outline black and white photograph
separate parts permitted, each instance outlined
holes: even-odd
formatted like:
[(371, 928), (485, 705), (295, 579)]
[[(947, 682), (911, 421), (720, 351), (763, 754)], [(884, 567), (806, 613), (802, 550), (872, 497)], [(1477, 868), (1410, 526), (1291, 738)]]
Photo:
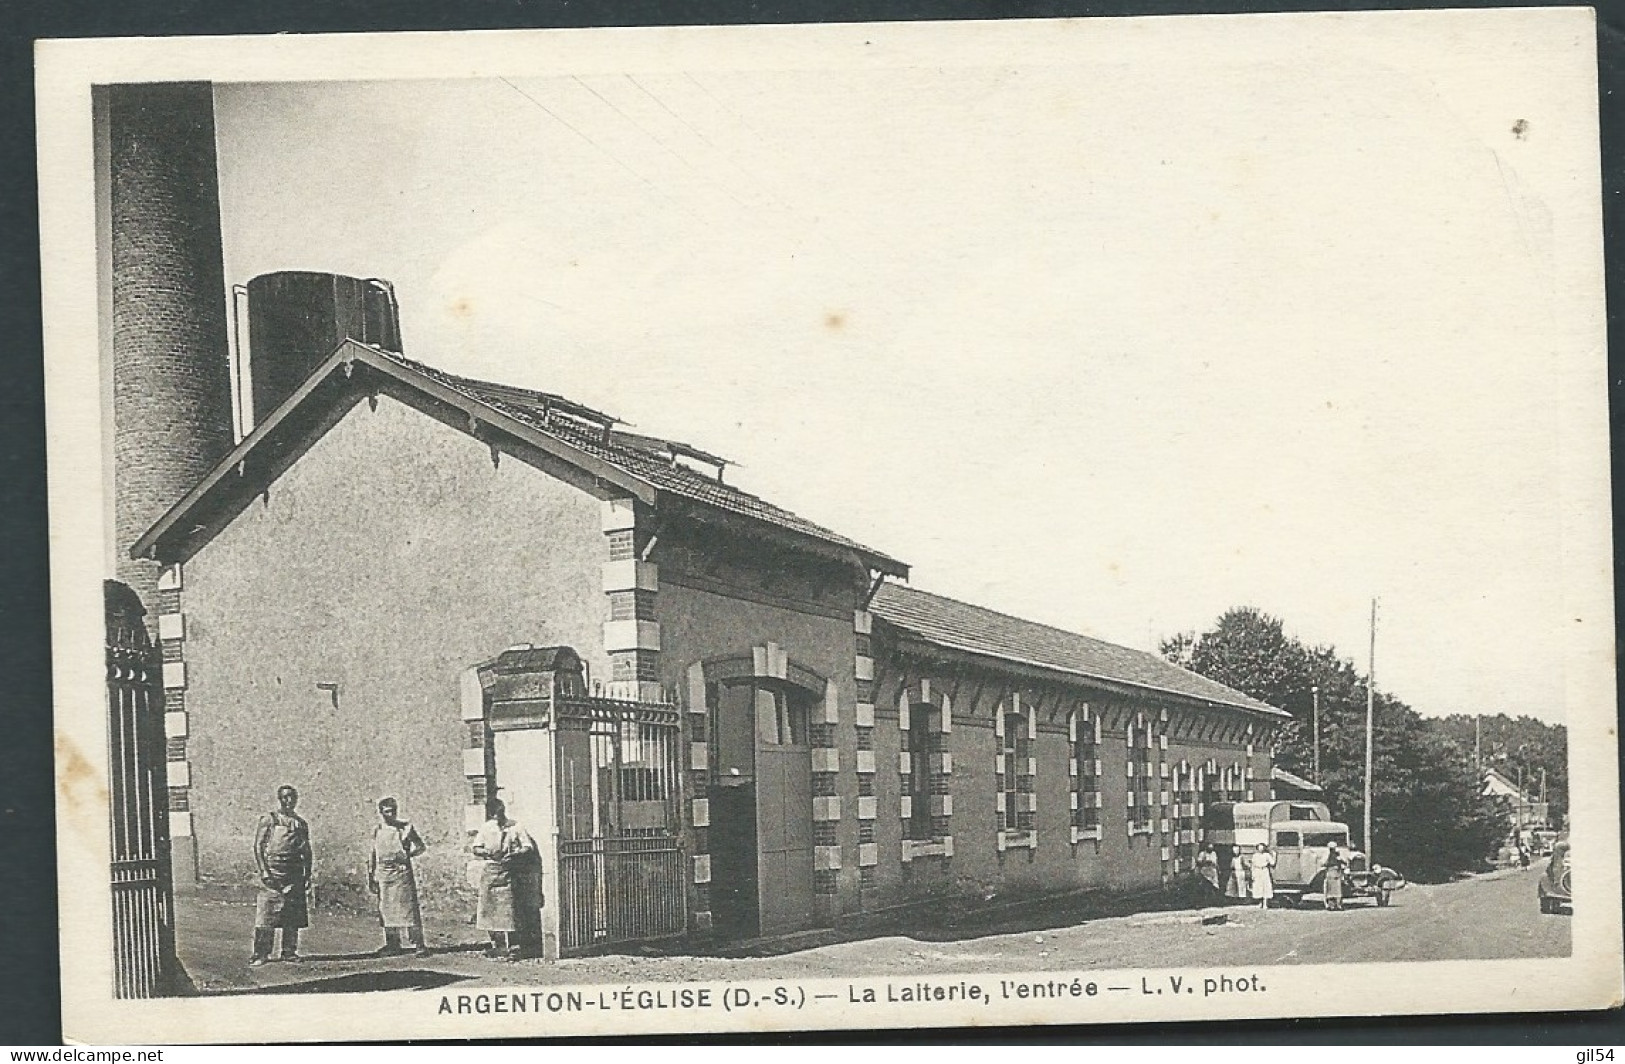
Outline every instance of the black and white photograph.
[(41, 43), (38, 62), (65, 1035), (86, 1042), (345, 1040), (1144, 1021), (1609, 1008), (1622, 997), (1614, 621), (1594, 15), (1555, 9)]

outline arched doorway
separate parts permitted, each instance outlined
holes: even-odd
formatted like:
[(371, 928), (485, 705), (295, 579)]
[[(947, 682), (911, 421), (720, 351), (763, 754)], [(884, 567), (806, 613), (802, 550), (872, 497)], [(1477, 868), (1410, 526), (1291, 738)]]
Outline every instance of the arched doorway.
[(821, 703), (823, 681), (800, 669), (785, 667), (783, 676), (756, 676), (749, 659), (711, 663), (705, 666), (712, 771), (709, 787), (712, 925), (726, 937), (749, 937), (804, 929), (814, 924), (814, 849), (811, 730), (815, 708)]

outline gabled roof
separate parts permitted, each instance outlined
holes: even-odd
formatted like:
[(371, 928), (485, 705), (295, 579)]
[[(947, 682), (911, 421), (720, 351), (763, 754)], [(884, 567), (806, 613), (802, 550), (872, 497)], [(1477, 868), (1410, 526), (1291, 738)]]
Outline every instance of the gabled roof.
[[(457, 376), (377, 348), (346, 340), (299, 389), (261, 423), (210, 474), (136, 542), (130, 554), (172, 553), (202, 527), (223, 496), (239, 492), (243, 468), (255, 466), (262, 451), (275, 463), (284, 463), (288, 449), (309, 445), (299, 434), (323, 423), (322, 414), (358, 399), (352, 379), (381, 377), (464, 412), (471, 432), (484, 422), (657, 507), (663, 496), (694, 503), (857, 559), (870, 568), (901, 577), (909, 571), (906, 564), (721, 481), (724, 460), (688, 445), (618, 430), (619, 420), (556, 395)], [(677, 461), (682, 456), (714, 466), (717, 471), (709, 476)]]
[(1317, 793), (1323, 793), (1323, 788), (1319, 785), (1296, 775), (1278, 766), (1272, 766), (1271, 773), (1271, 781), (1277, 783), (1282, 783), (1294, 789), (1306, 792)]
[(887, 581), (879, 587), (870, 609), (880, 619), (931, 645), (1036, 668), (1068, 677), (1097, 680), (1277, 717), (1290, 715), (1217, 682), (1164, 661), (1157, 656), (982, 608)]
[(1484, 767), (1483, 772), (1483, 794), (1513, 797), (1521, 797), (1527, 800), (1527, 793), (1521, 790), (1514, 778), (1493, 767)]

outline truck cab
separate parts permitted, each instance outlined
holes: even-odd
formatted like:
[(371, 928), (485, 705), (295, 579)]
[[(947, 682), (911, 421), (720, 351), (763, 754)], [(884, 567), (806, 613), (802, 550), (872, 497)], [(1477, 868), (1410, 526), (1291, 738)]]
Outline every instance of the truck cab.
[(1347, 863), (1344, 892), (1346, 896), (1372, 896), (1382, 907), (1388, 904), (1392, 891), (1402, 888), (1405, 880), (1393, 871), (1369, 864), (1364, 854), (1350, 847), (1348, 826), (1331, 818), (1329, 808), (1320, 802), (1289, 800), (1217, 803), (1206, 808), (1203, 818), (1204, 838), (1218, 847), (1222, 875), (1227, 875), (1235, 847), (1239, 847), (1243, 861), (1262, 842), (1275, 853), (1274, 887), (1276, 894), (1290, 903), (1305, 894), (1321, 892), (1329, 848), (1334, 842)]

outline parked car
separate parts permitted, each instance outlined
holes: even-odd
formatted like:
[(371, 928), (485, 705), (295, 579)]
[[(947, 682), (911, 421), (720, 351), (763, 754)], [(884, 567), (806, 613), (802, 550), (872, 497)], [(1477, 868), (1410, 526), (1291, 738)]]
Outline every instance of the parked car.
[(1559, 836), (1558, 832), (1543, 828), (1533, 830), (1530, 834), (1530, 849), (1533, 856), (1541, 856), (1551, 853), (1554, 845)]
[(1282, 904), (1293, 905), (1307, 894), (1320, 894), (1324, 884), (1324, 869), (1330, 844), (1336, 844), (1347, 863), (1344, 879), (1344, 899), (1370, 898), (1379, 906), (1389, 906), (1393, 892), (1406, 886), (1405, 877), (1395, 870), (1368, 861), (1364, 853), (1350, 847), (1348, 826), (1332, 819), (1327, 805), (1316, 802), (1278, 800), (1270, 801), (1213, 804), (1203, 816), (1204, 838), (1220, 846), (1221, 876), (1228, 873), (1230, 846), (1240, 846), (1244, 857), (1259, 843), (1266, 843), (1277, 857), (1273, 886)]
[(1569, 857), (1570, 841), (1565, 837), (1554, 843), (1551, 857), (1537, 887), (1537, 893), (1541, 912), (1547, 914), (1560, 913), (1565, 906), (1572, 909), (1572, 901)]

